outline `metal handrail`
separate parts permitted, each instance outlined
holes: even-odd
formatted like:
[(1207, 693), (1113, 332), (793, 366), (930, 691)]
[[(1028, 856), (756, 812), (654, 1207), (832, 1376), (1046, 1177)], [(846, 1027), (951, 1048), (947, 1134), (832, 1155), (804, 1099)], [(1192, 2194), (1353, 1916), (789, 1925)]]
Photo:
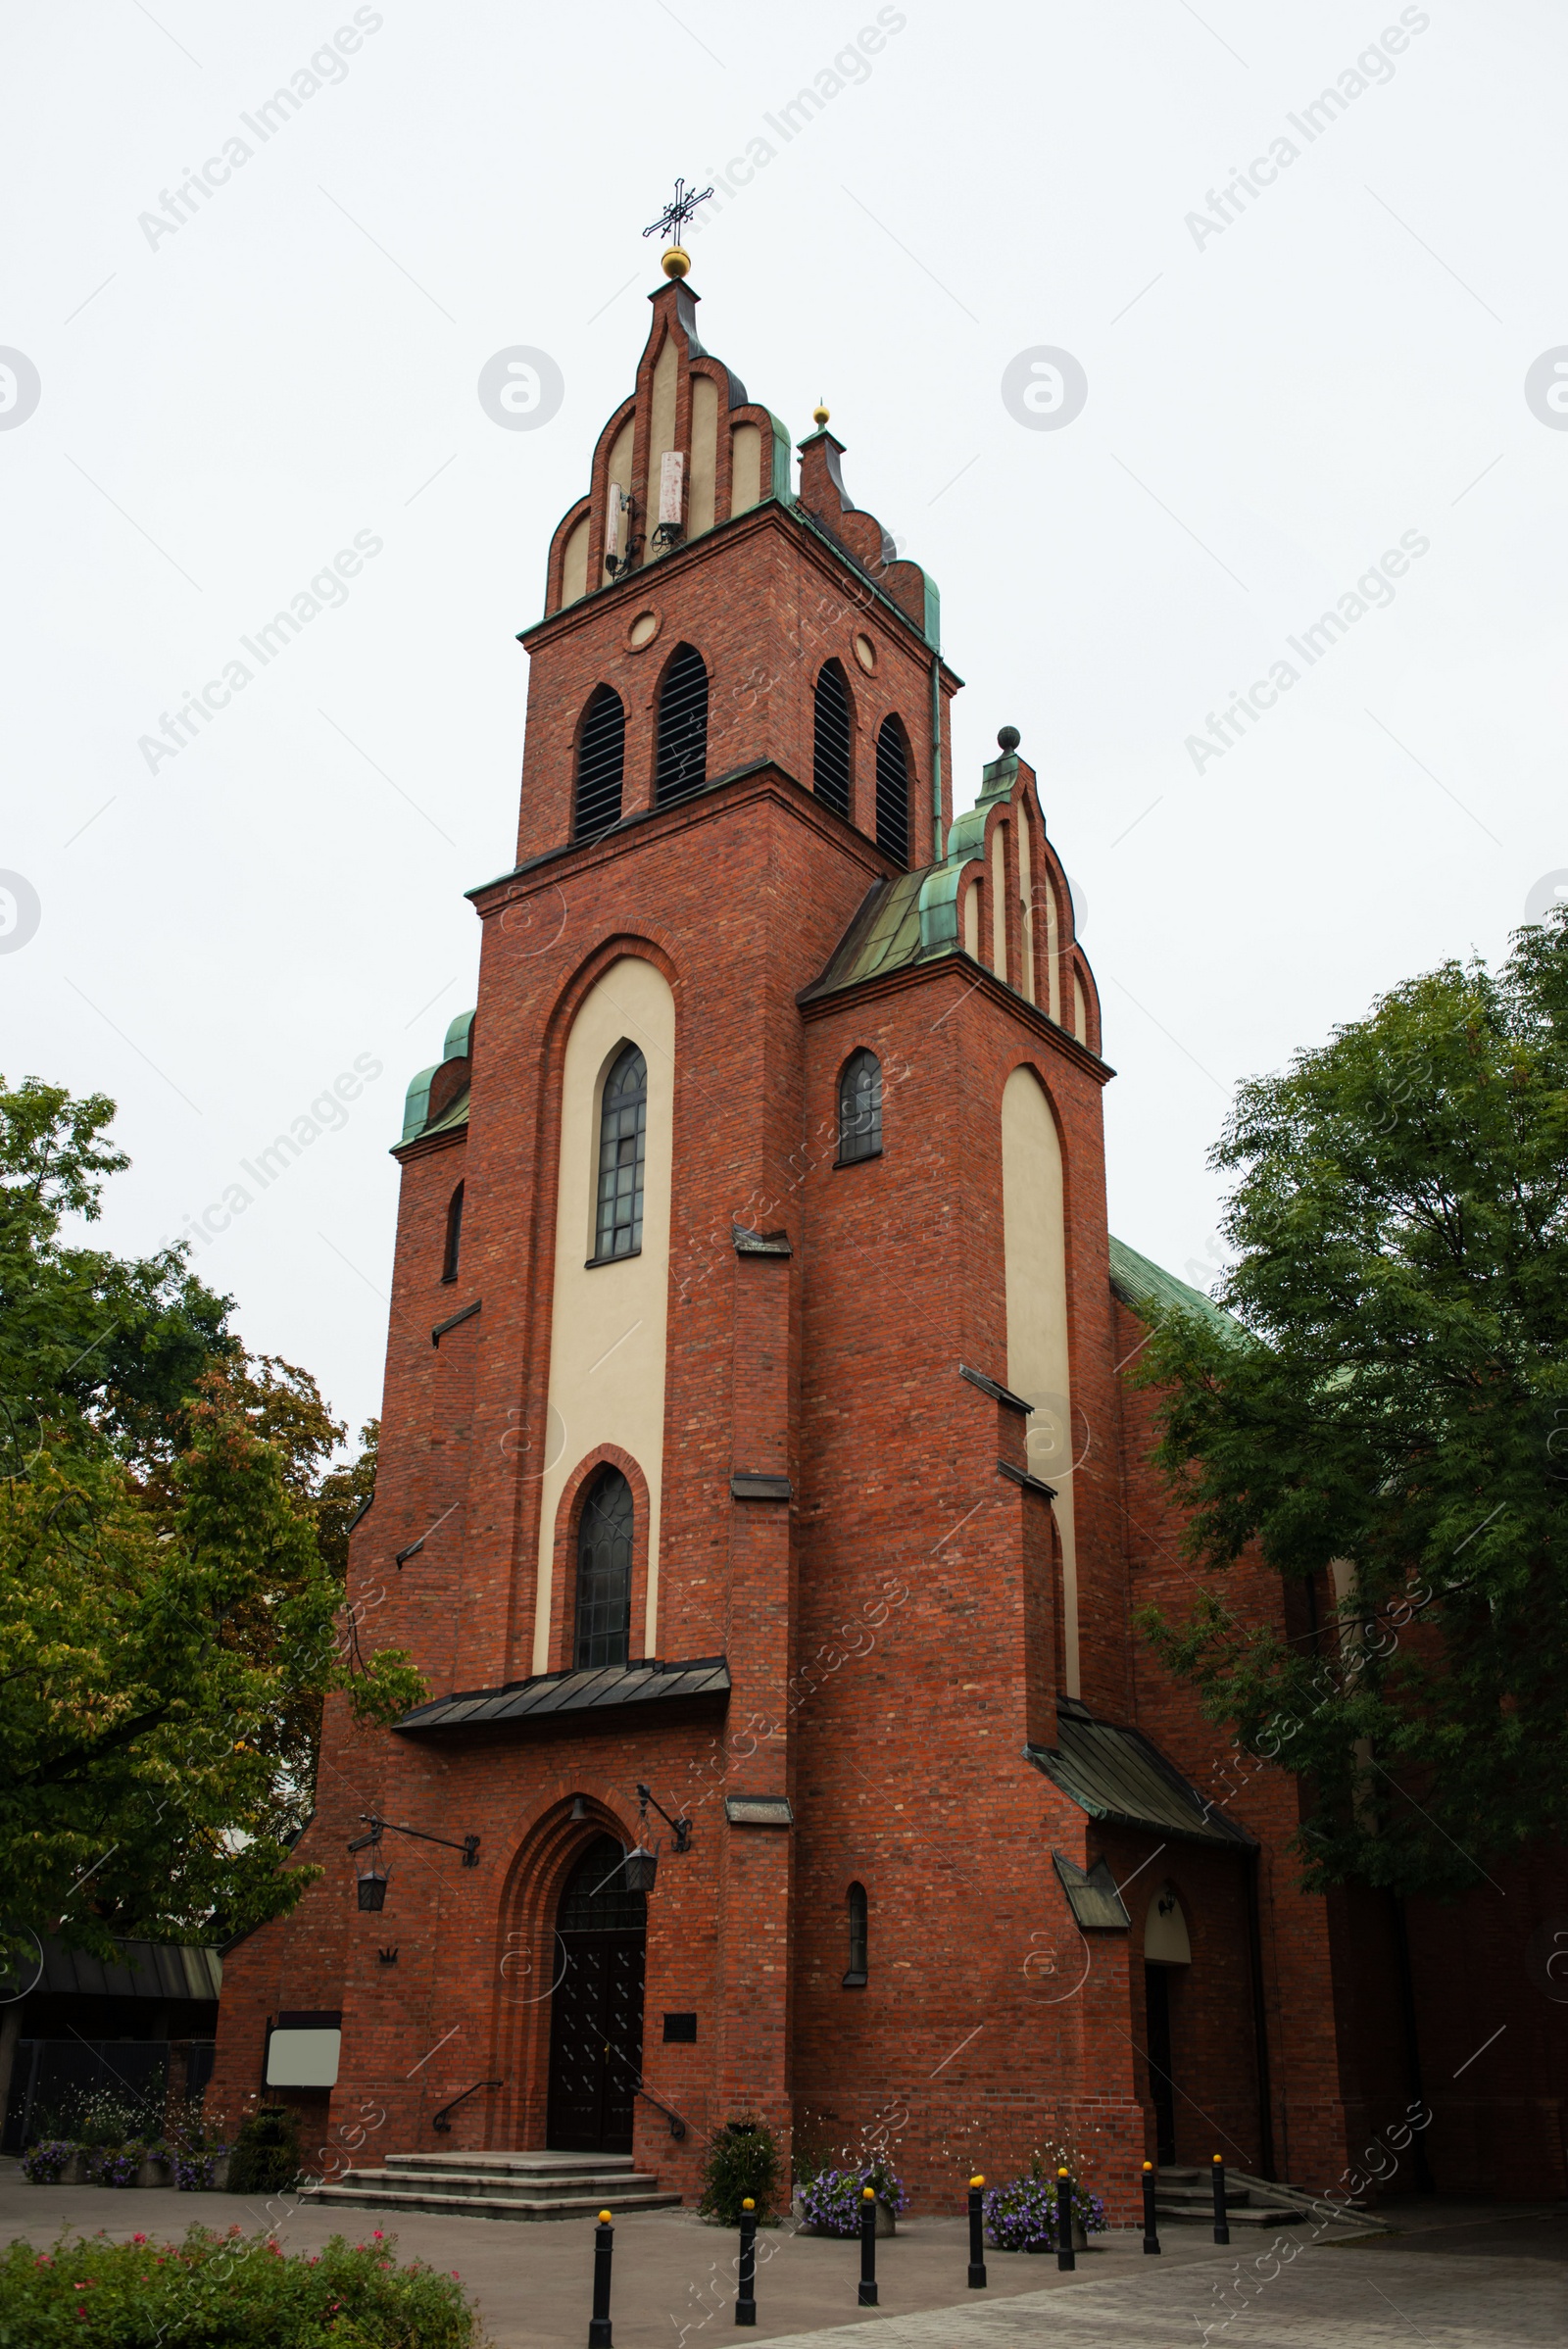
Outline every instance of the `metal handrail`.
[(474, 2083), (440, 2109), (432, 2118), (431, 2126), (437, 2132), (450, 2133), (452, 2125), (447, 2116), (468, 2097), (481, 2090), (506, 2084), (504, 2080), (489, 2080)]
[(669, 2123), (671, 2136), (678, 2141), (684, 2139), (687, 2132), (687, 2125), (684, 2119), (648, 2090), (639, 2080), (635, 2087), (635, 2093), (642, 2095), (665, 2116)]

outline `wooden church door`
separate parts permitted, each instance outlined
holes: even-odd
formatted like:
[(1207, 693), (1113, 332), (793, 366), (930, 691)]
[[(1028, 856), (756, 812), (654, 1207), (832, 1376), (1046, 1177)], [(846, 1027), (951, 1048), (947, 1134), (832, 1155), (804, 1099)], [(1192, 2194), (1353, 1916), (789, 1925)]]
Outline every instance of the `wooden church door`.
[(631, 2148), (634, 2098), (641, 2072), (646, 1917), (646, 1896), (623, 1888), (621, 1845), (610, 1836), (600, 1836), (585, 1850), (564, 1886), (558, 1913), (558, 1981), (552, 2003), (547, 2135), (551, 2150), (627, 2153)]

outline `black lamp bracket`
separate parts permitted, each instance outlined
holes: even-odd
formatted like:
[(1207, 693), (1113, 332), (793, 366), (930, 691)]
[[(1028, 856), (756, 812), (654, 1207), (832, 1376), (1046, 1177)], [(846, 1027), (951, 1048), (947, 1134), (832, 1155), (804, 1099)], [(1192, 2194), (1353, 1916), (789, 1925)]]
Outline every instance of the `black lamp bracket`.
[(645, 1824), (650, 1802), (673, 1832), (675, 1852), (684, 1853), (690, 1850), (691, 1823), (688, 1817), (672, 1818), (645, 1785), (638, 1783), (636, 1790), (639, 1798), (641, 1818)]
[(476, 1868), (480, 1837), (476, 1835), (468, 1835), (460, 1842), (383, 1819), (373, 1814), (361, 1814), (370, 1831), (366, 1835), (350, 1841), (348, 1848), (351, 1854), (378, 1845), (384, 1832), (392, 1832), (458, 1850), (462, 1855), (462, 1865), (466, 1868)]

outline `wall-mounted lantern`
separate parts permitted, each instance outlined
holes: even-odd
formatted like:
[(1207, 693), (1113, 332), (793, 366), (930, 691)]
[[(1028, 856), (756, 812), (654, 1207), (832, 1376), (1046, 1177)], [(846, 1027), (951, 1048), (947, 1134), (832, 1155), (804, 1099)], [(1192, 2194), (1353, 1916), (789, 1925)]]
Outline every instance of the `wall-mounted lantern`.
[(674, 1852), (689, 1852), (691, 1841), (691, 1822), (687, 1817), (673, 1818), (643, 1784), (639, 1783), (636, 1789), (639, 1798), (640, 1816), (639, 1842), (626, 1853), (623, 1865), (623, 1881), (626, 1890), (646, 1892), (653, 1888), (656, 1880), (659, 1854), (659, 1838), (650, 1846), (648, 1840), (647, 1812), (651, 1803), (672, 1831)]
[(460, 1842), (383, 1819), (374, 1814), (361, 1814), (368, 1829), (367, 1835), (351, 1840), (347, 1847), (352, 1856), (369, 1848), (373, 1856), (368, 1864), (357, 1872), (358, 1908), (363, 1912), (378, 1912), (383, 1909), (391, 1864), (380, 1859), (379, 1846), (384, 1832), (392, 1832), (460, 1851), (464, 1868), (476, 1868), (479, 1836), (468, 1835)]

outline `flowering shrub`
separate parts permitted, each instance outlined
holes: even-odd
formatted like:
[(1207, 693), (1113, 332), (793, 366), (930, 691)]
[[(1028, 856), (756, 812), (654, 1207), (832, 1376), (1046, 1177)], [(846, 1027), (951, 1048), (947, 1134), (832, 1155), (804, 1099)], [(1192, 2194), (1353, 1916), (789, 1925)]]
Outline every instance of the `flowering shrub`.
[(176, 2189), (183, 2191), (210, 2191), (214, 2186), (217, 2163), (228, 2149), (219, 2142), (206, 2147), (177, 2146), (172, 2155)]
[(127, 2243), (61, 2238), (45, 2253), (19, 2239), (0, 2255), (0, 2343), (42, 2344), (67, 2340), (99, 2349), (157, 2342), (161, 2349), (321, 2349), (333, 2339), (355, 2349), (479, 2349), (477, 2317), (458, 2279), (418, 2263), (398, 2267), (394, 2235), (352, 2246), (338, 2235), (315, 2255), (285, 2256), (274, 2239), (244, 2236), (237, 2224), (224, 2235), (194, 2226), (179, 2246), (138, 2235)]
[(801, 2183), (800, 2198), (805, 2224), (838, 2235), (853, 2236), (859, 2231), (863, 2187), (871, 2186), (878, 2200), (896, 2216), (907, 2207), (907, 2197), (902, 2182), (882, 2158), (868, 2164), (853, 2169), (824, 2168)]
[[(1034, 2242), (1053, 2250), (1056, 2248), (1057, 2180), (1035, 2168), (1030, 2174), (987, 2190), (983, 2200), (984, 2225), (999, 2249), (1025, 2250)], [(1103, 2202), (1074, 2181), (1071, 2188), (1071, 2213), (1087, 2233), (1103, 2230), (1106, 2225)]]
[(71, 2140), (55, 2138), (43, 2141), (28, 2148), (22, 2157), (22, 2174), (29, 2182), (57, 2184), (77, 2148)]
[(133, 2185), (146, 2148), (138, 2141), (122, 2145), (93, 2145), (86, 2148), (85, 2172), (89, 2182), (110, 2187), (127, 2187)]

